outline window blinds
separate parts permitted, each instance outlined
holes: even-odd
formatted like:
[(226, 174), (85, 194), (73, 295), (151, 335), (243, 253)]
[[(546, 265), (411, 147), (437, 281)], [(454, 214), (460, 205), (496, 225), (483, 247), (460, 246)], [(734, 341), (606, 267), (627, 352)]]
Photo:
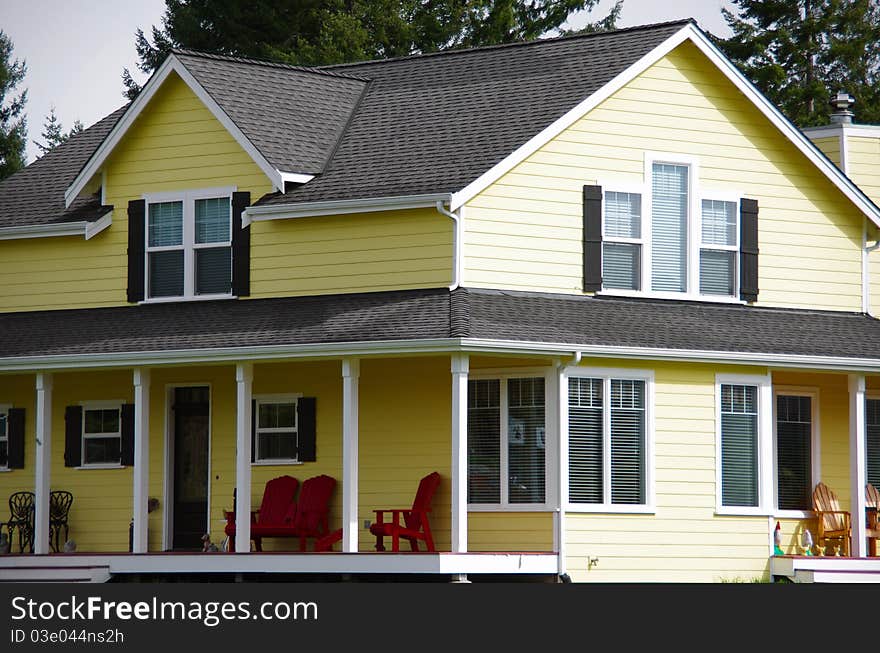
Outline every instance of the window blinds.
[(468, 380), (468, 503), (499, 503), (501, 499), (500, 484), (500, 420), (501, 416), (500, 395), (500, 380), (496, 379)]
[(688, 210), (688, 166), (659, 163), (654, 163), (652, 179), (652, 289), (656, 291), (687, 292), (687, 252), (688, 240), (687, 236)]
[(545, 499), (545, 392), (543, 376), (534, 378), (512, 378), (507, 380), (508, 416), (508, 491), (510, 503), (543, 503)]
[(777, 469), (778, 509), (807, 510), (811, 508), (812, 474), (811, 447), (812, 433), (811, 400), (810, 396), (788, 396), (778, 395), (777, 400)]
[(722, 506), (758, 506), (758, 498), (757, 388), (753, 386), (739, 385), (721, 385), (721, 446)]
[(569, 501), (575, 503), (603, 503), (603, 380), (573, 377), (569, 379)]

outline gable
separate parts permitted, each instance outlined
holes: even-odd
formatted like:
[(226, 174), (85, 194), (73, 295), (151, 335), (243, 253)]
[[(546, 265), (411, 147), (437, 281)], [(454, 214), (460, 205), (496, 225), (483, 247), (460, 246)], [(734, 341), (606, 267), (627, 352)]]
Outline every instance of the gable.
[(761, 208), (759, 234), (761, 292), (760, 305), (805, 306), (858, 311), (861, 306), (861, 243), (863, 215), (840, 189), (693, 44), (686, 41), (640, 74), (466, 203), (464, 285), (573, 293), (582, 293), (582, 188), (584, 184), (644, 184), (646, 152), (678, 153), (697, 161), (700, 187), (757, 199)]

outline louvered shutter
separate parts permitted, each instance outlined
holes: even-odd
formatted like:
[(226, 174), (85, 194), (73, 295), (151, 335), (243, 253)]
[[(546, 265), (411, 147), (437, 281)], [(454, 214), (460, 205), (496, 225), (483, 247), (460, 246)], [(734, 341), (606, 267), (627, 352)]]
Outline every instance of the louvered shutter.
[(757, 301), (758, 291), (758, 201), (753, 199), (742, 199), (740, 203), (740, 299), (751, 303)]
[(121, 464), (127, 466), (134, 466), (135, 435), (135, 408), (134, 404), (123, 404), (121, 408)]
[(866, 480), (880, 490), (880, 399), (866, 399)]
[(250, 204), (250, 192), (234, 192), (232, 198), (232, 293), (238, 297), (250, 296), (250, 226), (242, 227), (243, 210)]
[(582, 230), (583, 246), (583, 291), (588, 292), (595, 292), (601, 290), (602, 286), (602, 190), (601, 186), (585, 185), (583, 189), (583, 226)]
[(298, 456), (299, 462), (312, 462), (316, 460), (316, 398), (302, 397), (297, 400)]
[(25, 466), (25, 408), (10, 408), (7, 414), (7, 428), (8, 456), (7, 467), (10, 469), (23, 469)]
[(64, 462), (66, 467), (81, 467), (82, 459), (82, 406), (68, 406), (65, 410), (65, 443)]
[(145, 200), (131, 200), (128, 205), (128, 277), (127, 302), (134, 303), (144, 300), (145, 295), (145, 281), (144, 277), (145, 263)]

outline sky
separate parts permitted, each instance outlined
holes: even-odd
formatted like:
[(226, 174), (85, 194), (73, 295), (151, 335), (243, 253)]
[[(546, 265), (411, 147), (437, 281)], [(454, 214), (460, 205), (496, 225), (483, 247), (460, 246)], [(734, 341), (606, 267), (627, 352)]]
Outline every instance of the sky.
[[(0, 0), (0, 28), (14, 43), (13, 57), (26, 62), (27, 74), (19, 89), (27, 88), (28, 162), (33, 161), (39, 151), (33, 141), (40, 140), (45, 119), (53, 105), (65, 131), (78, 119), (88, 127), (125, 103), (121, 78), (123, 68), (128, 67), (136, 81), (142, 83), (146, 77), (136, 69), (137, 59), (133, 37), (139, 27), (148, 33), (151, 26), (160, 24), (165, 5), (164, 0)], [(618, 26), (623, 27), (694, 17), (703, 29), (727, 37), (730, 33), (721, 15), (721, 6), (730, 7), (730, 0), (625, 0)], [(589, 17), (593, 19), (604, 16), (613, 4), (613, 0), (601, 0)], [(571, 26), (576, 27), (587, 18), (573, 17)]]

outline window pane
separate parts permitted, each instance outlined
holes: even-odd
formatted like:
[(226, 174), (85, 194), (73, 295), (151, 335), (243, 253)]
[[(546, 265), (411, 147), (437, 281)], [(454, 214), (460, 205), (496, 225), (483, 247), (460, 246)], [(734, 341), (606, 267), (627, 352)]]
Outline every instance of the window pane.
[(866, 481), (870, 483), (880, 490), (880, 400), (876, 399), (866, 399), (866, 474)]
[(687, 250), (688, 236), (687, 231), (688, 209), (688, 167), (676, 165), (653, 163), (652, 194), (652, 289), (658, 291), (686, 292), (687, 288)]
[(196, 272), (196, 294), (229, 294), (231, 290), (231, 247), (200, 249), (195, 250)]
[(84, 442), (84, 452), (83, 463), (88, 464), (111, 463), (119, 463), (121, 459), (120, 448), (120, 437), (110, 437), (86, 438)]
[(284, 403), (259, 403), (258, 428), (295, 428), (295, 403), (291, 402)]
[(490, 380), (469, 380), (468, 388), (468, 503), (500, 503), (500, 381), (496, 379)]
[(700, 293), (706, 294), (732, 296), (734, 292), (734, 265), (736, 252), (721, 250), (700, 250)]
[(735, 246), (737, 242), (736, 230), (737, 226), (737, 206), (735, 202), (712, 200), (702, 200), (702, 244), (707, 245), (716, 245)]
[(614, 192), (605, 192), (605, 205), (604, 228), (606, 237), (641, 238), (641, 196), (637, 194)]
[(731, 385), (721, 385), (721, 428), (722, 506), (758, 506), (757, 444), (757, 388), (753, 386)]
[(281, 459), (292, 460), (297, 458), (297, 435), (295, 431), (288, 432), (266, 433), (259, 433), (258, 450), (258, 460)]
[(149, 213), (148, 246), (153, 247), (182, 245), (183, 203), (179, 202), (149, 203)]
[(230, 198), (222, 198), (200, 199), (195, 201), (195, 242), (199, 244), (218, 242), (230, 242), (230, 222), (231, 211), (230, 206)]
[(509, 379), (507, 383), (508, 397), (508, 459), (509, 503), (543, 503), (545, 499), (545, 413), (544, 377), (532, 378)]
[(603, 383), (602, 379), (570, 378), (569, 386), (569, 501), (581, 503), (603, 503), (603, 415), (602, 411), (603, 391)]
[(778, 509), (810, 510), (811, 506), (812, 475), (811, 468), (811, 441), (812, 435), (811, 412), (811, 398), (806, 396), (777, 396), (777, 439)]
[(636, 380), (611, 380), (611, 496), (613, 504), (645, 504), (645, 382)]
[(149, 297), (175, 297), (183, 295), (184, 287), (183, 273), (184, 269), (184, 254), (183, 250), (173, 251), (153, 252), (149, 254)]
[(95, 433), (117, 433), (120, 431), (119, 418), (120, 409), (90, 409), (84, 411), (84, 431), (86, 434)]
[(636, 290), (640, 289), (640, 270), (641, 246), (634, 244), (625, 244), (605, 242), (603, 246), (602, 272), (603, 276), (602, 283), (605, 288)]

